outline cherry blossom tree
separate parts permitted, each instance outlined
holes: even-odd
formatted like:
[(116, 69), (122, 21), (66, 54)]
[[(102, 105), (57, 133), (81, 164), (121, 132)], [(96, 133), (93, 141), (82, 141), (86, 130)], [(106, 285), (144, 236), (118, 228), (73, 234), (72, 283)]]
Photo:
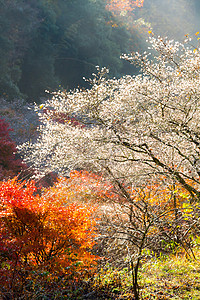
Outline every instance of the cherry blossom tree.
[[(179, 183), (190, 193), (191, 199), (200, 199), (199, 185), (200, 163), (199, 157), (200, 153), (200, 126), (199, 119), (200, 107), (199, 103), (200, 95), (199, 85), (200, 75), (200, 50), (187, 45), (189, 41), (188, 37), (183, 44), (158, 37), (157, 39), (152, 35), (149, 40), (153, 55), (149, 53), (122, 55), (123, 59), (138, 65), (141, 69), (141, 73), (136, 76), (128, 76), (118, 79), (106, 79), (108, 71), (105, 67), (100, 70), (97, 66), (98, 74), (93, 74), (93, 79), (89, 80), (92, 88), (85, 90), (77, 89), (73, 91), (53, 93), (53, 97), (40, 107), (36, 107), (43, 124), (39, 129), (41, 135), (35, 144), (27, 143), (20, 147), (25, 153), (27, 163), (33, 163), (36, 168), (41, 171), (55, 171), (65, 175), (72, 169), (85, 169), (107, 173), (110, 177), (119, 178), (137, 185), (151, 177), (158, 177), (164, 175)], [(57, 122), (54, 114), (64, 114), (70, 116), (65, 122)], [(74, 119), (78, 120), (77, 125), (74, 125)]]

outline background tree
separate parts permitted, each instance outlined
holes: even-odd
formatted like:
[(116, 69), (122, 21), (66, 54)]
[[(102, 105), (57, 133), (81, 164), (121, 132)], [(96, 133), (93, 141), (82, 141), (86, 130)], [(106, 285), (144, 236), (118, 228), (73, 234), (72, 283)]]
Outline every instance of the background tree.
[(73, 88), (79, 84), (83, 85), (82, 76), (91, 74), (94, 71), (97, 64), (102, 66), (104, 62), (109, 66), (113, 65), (112, 72), (116, 75), (121, 72), (122, 64), (119, 57), (122, 51), (123, 53), (128, 45), (128, 35), (127, 31), (123, 25), (114, 28), (107, 23), (114, 18), (105, 8), (105, 2), (102, 0), (95, 1), (87, 0), (83, 2), (79, 0), (73, 1), (46, 1), (41, 0), (36, 2), (31, 0), (25, 2), (21, 0), (11, 1), (1, 0), (1, 10), (0, 14), (2, 23), (0, 35), (2, 41), (0, 46), (1, 60), (1, 96), (7, 97), (11, 99), (27, 94), (30, 100), (36, 100), (40, 97), (45, 95), (44, 91), (47, 89), (53, 89), (57, 88), (59, 84), (66, 88)]
[(179, 40), (183, 42), (185, 34), (193, 34), (198, 30), (199, 26), (198, 18), (196, 18), (196, 14), (195, 1), (190, 1), (190, 2), (183, 0), (163, 0), (162, 2), (155, 0), (153, 1), (145, 0), (143, 8), (140, 12), (142, 17), (146, 22), (150, 23), (154, 33), (158, 34), (156, 35), (166, 36), (171, 39)]
[(9, 128), (9, 124), (2, 119), (0, 119), (0, 180), (7, 179), (10, 177), (13, 177), (17, 175), (22, 171), (26, 169), (26, 165), (23, 163), (21, 159), (16, 159), (16, 154), (17, 150), (15, 142), (11, 139), (10, 134), (11, 129)]
[(1, 0), (0, 3), (1, 7), (0, 14), (1, 25), (0, 34), (1, 43), (0, 50), (1, 70), (0, 75), (0, 80), (1, 96), (14, 98), (15, 97), (22, 97), (22, 93), (21, 95), (18, 84), (21, 77), (21, 63), (27, 47), (31, 34), (37, 29), (39, 22), (37, 18), (37, 10), (35, 6), (31, 5), (32, 0), (27, 3), (23, 3), (25, 2), (20, 0), (14, 1), (9, 1)]
[(120, 60), (120, 54), (132, 51), (140, 51), (146, 47), (145, 43), (147, 32), (153, 29), (156, 33), (177, 39), (182, 40), (185, 34), (195, 32), (199, 27), (198, 14), (198, 1), (193, 0), (189, 3), (184, 0), (178, 0), (174, 1), (164, 0), (161, 5), (159, 1), (124, 1), (86, 0), (66, 1), (62, 0), (54, 1), (43, 0), (35, 1), (29, 0), (25, 2), (21, 0), (12, 1), (1, 0), (0, 19), (1, 17), (0, 46), (1, 72), (0, 78), (1, 96), (11, 99), (28, 96), (30, 102), (38, 101), (39, 97), (45, 96), (44, 90), (55, 90), (60, 84), (65, 90), (79, 86), (88, 87), (82, 79), (83, 75), (89, 77), (95, 70), (96, 64), (101, 67), (105, 65), (110, 68), (111, 76), (121, 76), (125, 74), (137, 74), (137, 69)]

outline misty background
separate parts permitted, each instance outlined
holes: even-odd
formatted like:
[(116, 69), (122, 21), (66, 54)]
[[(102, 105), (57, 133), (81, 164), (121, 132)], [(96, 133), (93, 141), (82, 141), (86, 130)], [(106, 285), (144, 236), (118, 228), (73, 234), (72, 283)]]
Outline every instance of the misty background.
[[(120, 59), (121, 53), (129, 53), (133, 51), (145, 51), (147, 47), (146, 40), (151, 30), (155, 35), (167, 36), (171, 39), (183, 41), (186, 33), (193, 37), (200, 29), (200, 0), (140, 0), (140, 7), (136, 6), (134, 0), (127, 0), (127, 8), (124, 8), (122, 1), (101, 0), (0, 0), (0, 97), (10, 101), (17, 98), (23, 98), (30, 102), (39, 102), (41, 98), (45, 96), (45, 90), (54, 91), (58, 89), (72, 89), (78, 86), (87, 87), (82, 77), (91, 77), (96, 65), (109, 67), (111, 76), (120, 76), (137, 73), (137, 68)], [(117, 1), (119, 5), (117, 11), (113, 5)]]

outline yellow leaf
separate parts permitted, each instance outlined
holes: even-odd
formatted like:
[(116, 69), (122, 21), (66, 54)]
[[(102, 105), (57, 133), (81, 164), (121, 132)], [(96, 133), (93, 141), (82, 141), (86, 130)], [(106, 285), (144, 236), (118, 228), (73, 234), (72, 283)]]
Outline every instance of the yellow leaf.
[(199, 32), (196, 32), (195, 34), (196, 36), (199, 35)]
[(151, 32), (153, 31), (148, 31), (149, 34), (153, 33)]
[(195, 53), (197, 50), (198, 49), (194, 49), (193, 52)]

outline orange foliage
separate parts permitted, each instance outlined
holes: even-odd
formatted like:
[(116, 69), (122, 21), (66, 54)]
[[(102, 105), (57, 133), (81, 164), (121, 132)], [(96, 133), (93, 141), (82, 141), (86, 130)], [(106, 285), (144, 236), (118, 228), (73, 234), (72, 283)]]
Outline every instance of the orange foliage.
[(144, 0), (135, 0), (137, 1), (129, 0), (108, 0), (107, 3), (106, 8), (110, 11), (114, 13), (120, 13), (124, 11), (127, 12), (132, 12), (137, 7), (142, 7), (144, 2)]
[(94, 210), (91, 205), (78, 204), (75, 202), (68, 203), (66, 197), (60, 197), (59, 187), (53, 187), (49, 190), (45, 190), (41, 197), (37, 194), (37, 190), (33, 181), (28, 183), (22, 182), (21, 184), (15, 179), (0, 183), (0, 278), (4, 289), (13, 289), (13, 285), (17, 285), (25, 277), (30, 276), (30, 272), (40, 270), (48, 271), (49, 277), (62, 276), (66, 278), (73, 274), (74, 278), (80, 277), (83, 270), (90, 268), (95, 261), (96, 257), (90, 253), (94, 244), (95, 230), (95, 221), (93, 217)]
[(135, 12), (136, 8), (140, 8), (143, 7), (144, 1), (145, 0), (106, 0), (106, 9), (112, 13), (113, 17), (112, 16), (108, 22), (107, 20), (107, 24), (112, 27), (115, 28), (122, 26), (125, 26), (127, 30), (132, 34), (130, 35), (135, 37), (130, 39), (131, 50), (135, 52), (137, 50), (138, 52), (141, 47), (140, 42), (138, 41), (144, 40), (142, 39), (146, 40), (148, 35), (147, 33), (151, 28), (150, 29), (150, 24), (146, 23), (142, 18), (137, 19), (136, 17), (135, 19)]
[(119, 197), (114, 191), (113, 185), (109, 182), (104, 180), (102, 176), (84, 170), (80, 171), (74, 171), (70, 172), (69, 178), (63, 178), (58, 182), (57, 186), (59, 188), (57, 192), (60, 198), (65, 197), (69, 201), (75, 201), (78, 199), (86, 203), (90, 202), (95, 203), (100, 203), (108, 201), (118, 201)]
[(199, 204), (190, 204), (191, 196), (187, 190), (179, 184), (171, 184), (161, 181), (164, 179), (160, 177), (160, 183), (152, 182), (143, 188), (129, 192), (134, 203), (133, 208), (137, 215), (138, 211), (138, 207), (146, 207), (146, 209), (139, 211), (141, 219), (145, 218), (146, 222), (150, 222), (151, 219), (157, 222), (152, 222), (152, 226), (147, 235), (149, 237), (155, 236), (159, 237), (160, 241), (165, 241), (165, 250), (167, 250), (167, 245), (171, 251), (172, 242), (186, 248), (191, 248), (191, 235), (197, 236), (194, 224), (195, 210), (199, 210)]
[[(160, 182), (159, 183), (155, 182), (152, 182), (146, 185), (145, 187), (138, 190), (133, 190), (130, 192), (131, 198), (132, 198), (134, 202), (139, 202), (143, 201), (147, 203), (149, 205), (153, 207), (156, 207), (156, 210), (161, 213), (165, 213), (168, 212), (167, 216), (174, 215), (174, 210), (183, 208), (185, 203), (190, 203), (191, 197), (189, 193), (184, 187), (177, 183), (175, 184), (163, 183), (164, 178), (160, 178)], [(190, 184), (192, 185), (191, 181)]]

